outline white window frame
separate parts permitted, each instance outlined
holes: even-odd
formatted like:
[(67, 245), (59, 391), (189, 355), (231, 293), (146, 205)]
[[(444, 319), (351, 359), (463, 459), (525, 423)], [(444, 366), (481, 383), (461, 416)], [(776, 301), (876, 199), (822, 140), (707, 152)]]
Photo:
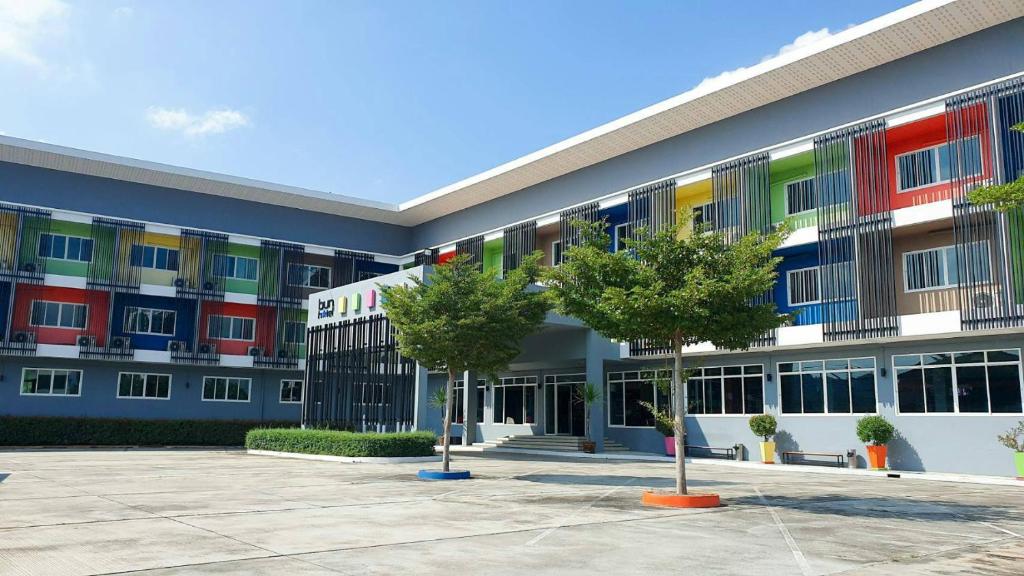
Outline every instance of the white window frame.
[[(252, 378), (229, 376), (203, 376), (201, 395), (201, 401), (206, 402), (248, 403), (250, 403), (252, 398)], [(207, 398), (206, 394), (207, 384), (211, 380), (224, 380), (224, 390), (225, 394), (224, 398)], [(240, 387), (243, 382), (247, 390), (246, 399), (229, 399), (227, 396), (232, 380), (237, 381)], [(216, 383), (214, 383), (214, 391), (216, 394)]]
[[(879, 384), (878, 367), (879, 363), (876, 357), (870, 356), (858, 356), (854, 357), (801, 360), (776, 362), (777, 394), (778, 415), (785, 417), (800, 417), (807, 416), (811, 417), (834, 416), (859, 416), (879, 414)], [(852, 372), (862, 372), (870, 369), (865, 368), (829, 369), (825, 368), (827, 362), (842, 361), (849, 363), (855, 360), (872, 360), (873, 366), (870, 370), (873, 376), (874, 382), (875, 410), (871, 412), (853, 412), (852, 380), (848, 379), (850, 412), (828, 412), (829, 401), (827, 374), (832, 373), (839, 373), (844, 372), (848, 375)], [(823, 412), (816, 412), (808, 413), (804, 411), (803, 398), (801, 393), (801, 409), (800, 413), (783, 411), (782, 394), (782, 375), (815, 374), (821, 374), (823, 390)], [(782, 364), (799, 364), (803, 362), (822, 362), (822, 369), (818, 371), (811, 371), (785, 372), (780, 369)]]
[[(304, 345), (306, 342), (307, 322), (300, 320), (285, 320), (282, 330), (282, 338), (284, 343), (289, 344), (293, 344)], [(300, 341), (288, 341), (285, 337), (288, 332), (287, 328), (289, 324), (294, 324), (299, 325), (303, 328), (298, 332), (302, 337)]]
[(786, 216), (797, 216), (806, 215), (816, 211), (818, 200), (817, 189), (813, 190), (813, 194), (815, 201), (815, 206), (809, 209), (798, 212), (791, 212), (790, 210), (788, 189), (789, 190), (789, 185), (809, 181), (816, 187), (815, 177), (811, 176), (812, 177), (799, 178), (787, 181), (783, 185), (784, 212)]
[[(214, 269), (214, 275), (224, 278), (248, 282), (258, 282), (259, 278), (259, 259), (251, 257), (227, 254), (215, 255)], [(240, 277), (237, 275), (238, 267), (238, 260), (245, 260), (252, 261), (255, 278)], [(222, 275), (217, 273), (216, 258), (231, 259), (235, 261), (233, 268), (233, 273), (230, 275), (224, 274)]]
[[(128, 400), (153, 400), (166, 401), (170, 400), (173, 389), (173, 377), (171, 374), (140, 372), (119, 372), (115, 385), (116, 398)], [(120, 392), (120, 381), (124, 375), (138, 375), (143, 377), (143, 394), (145, 393), (146, 381), (150, 376), (157, 377), (166, 376), (168, 380), (167, 393), (167, 397), (153, 396), (136, 396), (130, 395), (126, 396), (122, 396)]]
[[(701, 225), (711, 228), (714, 226), (714, 216), (712, 215), (710, 219), (708, 218), (709, 212), (713, 212), (714, 208), (714, 200), (703, 203), (690, 206), (691, 214), (691, 229)], [(696, 222), (695, 214), (698, 209), (701, 211), (701, 217), (702, 219), (700, 223)]]
[[(916, 293), (957, 288), (959, 281), (959, 269), (957, 272), (958, 282), (949, 283), (949, 275), (947, 251), (952, 251), (957, 260), (959, 259), (955, 244), (903, 252), (903, 287), (905, 293)], [(908, 258), (916, 255), (936, 251), (942, 251), (941, 259), (944, 285), (913, 289), (909, 288), (909, 273)], [(973, 245), (983, 245), (988, 259), (987, 266), (989, 277), (983, 284), (991, 283), (992, 258), (991, 247), (988, 240), (979, 240), (968, 245), (968, 249)]]
[[(305, 393), (304, 385), (304, 381), (300, 379), (281, 379), (278, 397), (279, 404), (302, 404), (303, 400), (302, 399)], [(284, 400), (283, 397), (286, 385), (294, 384), (299, 383), (299, 388), (298, 388), (300, 397), (299, 400)], [(294, 397), (293, 393), (290, 397)]]
[[(132, 334), (149, 335), (165, 337), (172, 337), (176, 335), (177, 310), (162, 309), (134, 306), (126, 306), (124, 310), (124, 321), (122, 328), (125, 333)], [(129, 317), (132, 310), (139, 313), (146, 312), (149, 317), (149, 325), (152, 329), (153, 324), (152, 317), (153, 313), (160, 312), (166, 315), (169, 313), (174, 315), (173, 331), (169, 334), (162, 332), (129, 330)]]
[[(71, 235), (58, 232), (48, 232), (39, 235), (36, 251), (36, 256), (42, 257), (47, 259), (71, 262), (76, 262), (86, 264), (91, 262), (93, 253), (95, 249), (95, 244), (94, 239), (76, 235)], [(88, 241), (92, 243), (92, 248), (89, 260), (83, 260), (76, 258), (67, 258), (67, 254), (68, 240), (74, 238), (83, 241)], [(60, 257), (52, 256), (52, 238), (58, 236), (65, 238), (64, 247), (64, 254)], [(44, 256), (40, 256), (40, 251), (42, 247), (43, 237), (48, 235), (51, 239), (51, 254)]]
[[(941, 166), (939, 150), (945, 146), (950, 146), (950, 142), (945, 142), (908, 151), (894, 156), (896, 180), (896, 186), (897, 194), (912, 192), (949, 183), (950, 179), (939, 179), (934, 182), (905, 189), (900, 188), (901, 177), (900, 166), (900, 159), (903, 157), (920, 153), (925, 151), (929, 151), (935, 167), (936, 175), (941, 178)], [(984, 174), (984, 162), (983, 151), (979, 135), (974, 135), (964, 139), (965, 141), (974, 140), (978, 142), (979, 150), (979, 162), (980, 172), (972, 174), (964, 174), (963, 177), (967, 178), (980, 176)]]
[[(139, 247), (142, 251), (142, 257), (137, 267), (149, 270), (153, 270), (165, 272), (173, 272), (178, 271), (178, 266), (172, 269), (168, 268), (161, 268), (156, 265), (158, 259), (157, 255), (160, 250), (167, 251), (169, 260), (169, 253), (172, 252), (179, 253), (177, 257), (179, 266), (180, 266), (180, 250), (177, 248), (148, 244), (134, 244), (132, 248)], [(144, 253), (146, 248), (152, 248), (154, 252), (153, 266), (146, 266), (144, 262), (145, 260)]]
[[(821, 303), (822, 289), (822, 282), (820, 266), (807, 267), (789, 270), (786, 271), (786, 282), (787, 304), (790, 307), (808, 306)], [(817, 299), (810, 301), (798, 303), (793, 302), (792, 288), (793, 284), (791, 278), (793, 274), (807, 271), (814, 270), (817, 282)]]
[[(641, 370), (633, 370), (610, 372), (606, 374), (605, 381), (605, 397), (609, 406), (606, 410), (606, 420), (608, 427), (614, 428), (633, 429), (652, 429), (656, 426), (637, 426), (625, 424), (625, 416), (626, 412), (625, 407), (625, 393), (623, 394), (622, 403), (623, 424), (612, 424), (611, 419), (611, 397), (610, 390), (612, 379), (612, 375), (623, 374), (622, 380), (614, 380), (617, 382), (622, 382), (624, 387), (626, 382), (645, 382), (662, 378), (671, 378), (672, 371), (668, 369), (648, 370)], [(662, 410), (658, 397), (657, 383), (650, 382), (650, 386), (654, 387), (653, 404), (658, 411)], [(672, 395), (676, 392), (670, 388), (668, 401), (669, 403), (669, 410), (673, 410), (672, 399)], [(626, 379), (624, 375), (633, 372), (637, 373), (637, 379)], [(645, 372), (655, 374), (649, 378), (642, 378)]]
[[(764, 364), (751, 363), (747, 364), (720, 366), (705, 366), (701, 369), (722, 369), (722, 375), (709, 375), (691, 376), (684, 381), (684, 402), (687, 407), (687, 415), (696, 418), (714, 417), (741, 418), (748, 418), (753, 415), (767, 414), (767, 398), (765, 394), (765, 376), (766, 372)], [(725, 392), (724, 387), (726, 378), (741, 378), (744, 392), (746, 385), (745, 378), (760, 377), (762, 412), (746, 412), (746, 396), (743, 397), (743, 413), (725, 413)], [(722, 412), (716, 413), (689, 413), (689, 379), (698, 379), (702, 381), (709, 379), (719, 379), (722, 402)], [(759, 366), (761, 370), (760, 374), (747, 374), (745, 368), (749, 366)], [(725, 368), (740, 368), (740, 375), (724, 375)]]
[[(961, 412), (959, 404), (957, 366), (994, 366), (1017, 365), (1019, 382), (1022, 398), (1022, 408), (1024, 408), (1024, 360), (1021, 356), (1021, 348), (1009, 347), (1004, 348), (994, 347), (982, 349), (947, 351), (942, 350), (919, 353), (893, 354), (890, 359), (895, 411), (897, 415), (905, 416), (946, 417), (950, 416), (985, 417), (1015, 417), (1024, 416), (1024, 412), (991, 412), (991, 395), (988, 374), (986, 369), (986, 391), (988, 395), (989, 407), (989, 412)], [(933, 354), (950, 354), (950, 364), (940, 364), (931, 366), (948, 367), (951, 372), (952, 381), (953, 411), (949, 412), (927, 412), (927, 401), (924, 412), (901, 412), (900, 407), (899, 389), (897, 369), (904, 368), (928, 370), (926, 366), (909, 367), (896, 365), (896, 358), (903, 356), (927, 356)], [(957, 364), (955, 358), (957, 354), (984, 353), (1003, 350), (1016, 351), (1019, 359), (1015, 361), (1008, 361), (988, 362), (986, 354), (986, 361), (982, 363), (965, 363)]]
[[(613, 252), (619, 252), (620, 250), (619, 245), (620, 241), (628, 237), (629, 223), (616, 224), (614, 228), (614, 237)], [(623, 250), (627, 249), (624, 245)]]
[[(30, 304), (29, 313), (29, 326), (49, 329), (72, 330), (82, 330), (89, 326), (89, 305), (84, 303), (68, 302), (48, 300), (32, 300)], [(60, 305), (58, 313), (58, 325), (37, 324), (32, 321), (34, 307), (37, 303), (48, 304), (56, 304)], [(60, 320), (64, 315), (63, 313), (65, 305), (80, 307), (84, 309), (83, 322), (83, 326), (60, 326)]]
[[(207, 320), (207, 337), (210, 339), (225, 341), (254, 342), (256, 329), (255, 322), (255, 318), (248, 317), (232, 316), (216, 314), (210, 314)], [(249, 339), (228, 337), (223, 337), (219, 334), (212, 334), (211, 331), (215, 325), (214, 318), (220, 318), (222, 323), (225, 320), (231, 321), (237, 319), (244, 321), (252, 322), (252, 331), (253, 337)], [(244, 324), (242, 331), (244, 335)]]
[[(286, 275), (289, 286), (316, 289), (330, 289), (332, 281), (332, 271), (330, 267), (312, 264), (300, 263), (289, 263), (288, 269)], [(310, 283), (315, 271), (321, 271), (324, 270), (327, 272), (327, 286), (315, 286)], [(302, 282), (297, 284), (292, 282), (292, 270), (297, 267), (302, 268)]]
[[(80, 369), (69, 369), (51, 368), (23, 367), (21, 373), (21, 378), (19, 382), (19, 396), (25, 396), (56, 397), (54, 398), (67, 397), (81, 397), (84, 384), (84, 371)], [(73, 372), (78, 373), (78, 392), (75, 394), (62, 393), (64, 394), (55, 394), (52, 392), (53, 386), (53, 378), (56, 372), (63, 372), (69, 374)], [(37, 373), (37, 379), (39, 372), (50, 372), (50, 392), (45, 393), (33, 392), (24, 392), (24, 386), (26, 374), (30, 370)], [(68, 388), (65, 384), (65, 390)]]
[[(538, 377), (534, 376), (515, 376), (499, 378), (497, 382), (491, 387), (492, 391), (492, 415), (490, 424), (497, 426), (537, 426), (538, 422), (537, 398), (539, 394)], [(524, 396), (522, 420), (522, 424), (506, 424), (506, 405), (503, 395), (502, 408), (502, 422), (494, 422), (494, 407), (496, 404), (494, 398), (500, 388), (503, 392), (506, 387), (517, 387), (526, 388), (531, 387), (534, 389), (533, 398), (533, 410), (534, 422), (526, 423), (527, 404), (525, 401), (525, 390)]]
[(556, 240), (551, 242), (551, 266), (554, 267), (559, 266), (564, 258), (564, 254), (562, 250), (562, 240)]

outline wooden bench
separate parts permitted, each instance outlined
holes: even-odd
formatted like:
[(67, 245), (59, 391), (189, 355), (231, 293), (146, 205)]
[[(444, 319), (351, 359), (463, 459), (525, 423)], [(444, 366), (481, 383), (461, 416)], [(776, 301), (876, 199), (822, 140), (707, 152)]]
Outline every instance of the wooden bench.
[(795, 459), (806, 460), (807, 456), (818, 457), (822, 457), (835, 458), (837, 467), (843, 467), (845, 460), (845, 454), (839, 453), (816, 452), (794, 451), (784, 451), (782, 454), (783, 463), (785, 464), (794, 463), (791, 461)]
[(698, 450), (706, 454), (710, 457), (716, 457), (728, 459), (735, 459), (735, 449), (732, 447), (717, 447), (694, 445), (685, 445), (686, 455), (692, 455), (692, 450)]

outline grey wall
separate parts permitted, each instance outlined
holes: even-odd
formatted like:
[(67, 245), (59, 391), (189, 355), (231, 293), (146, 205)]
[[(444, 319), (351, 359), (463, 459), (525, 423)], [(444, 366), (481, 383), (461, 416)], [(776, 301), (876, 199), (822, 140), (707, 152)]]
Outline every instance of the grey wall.
[(816, 132), (1021, 71), (1024, 66), (1024, 18), (1010, 22), (762, 107), (503, 197), (420, 225), (414, 231), (412, 241), (415, 248), (431, 246), (555, 210), (676, 173)]
[[(301, 405), (279, 403), (280, 379), (302, 379), (302, 371), (235, 369), (188, 366), (47, 358), (0, 358), (0, 415), (24, 415), (182, 419), (224, 419), (300, 421)], [(83, 369), (81, 397), (50, 396), (20, 396), (21, 373), (23, 367)], [(119, 371), (134, 372), (150, 372), (172, 375), (170, 400), (117, 399), (117, 380)], [(228, 376), (252, 378), (251, 402), (218, 402), (202, 401), (203, 376)]]
[(405, 227), (216, 196), (9, 163), (0, 162), (0, 201), (5, 201), (117, 217), (304, 243), (397, 255), (409, 252), (411, 230)]

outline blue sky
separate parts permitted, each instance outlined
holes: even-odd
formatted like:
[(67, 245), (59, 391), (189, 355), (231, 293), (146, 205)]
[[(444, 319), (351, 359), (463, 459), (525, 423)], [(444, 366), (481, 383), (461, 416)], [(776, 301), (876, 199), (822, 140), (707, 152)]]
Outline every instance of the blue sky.
[(906, 0), (726, 2), (656, 1), (325, 1), (49, 0), (0, 0), (0, 134), (390, 202), (401, 202), (495, 166), (694, 87), (704, 79), (738, 67), (751, 65), (793, 43), (813, 40), (909, 4)]

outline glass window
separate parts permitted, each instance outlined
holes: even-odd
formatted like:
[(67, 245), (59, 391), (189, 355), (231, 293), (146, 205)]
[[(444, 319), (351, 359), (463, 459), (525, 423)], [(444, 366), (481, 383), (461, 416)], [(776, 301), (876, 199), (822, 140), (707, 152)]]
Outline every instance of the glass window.
[(234, 317), (217, 315), (211, 315), (209, 318), (208, 333), (208, 338), (231, 340), (254, 341), (254, 331), (255, 319), (251, 318)]
[(288, 274), (288, 285), (312, 288), (330, 288), (331, 284), (331, 272), (330, 268), (321, 266), (289, 263)]
[(660, 410), (665, 409), (672, 410), (666, 384), (671, 380), (671, 370), (651, 370), (640, 372), (623, 372), (609, 373), (607, 389), (609, 426), (620, 426), (654, 427), (654, 417), (641, 403), (646, 402), (651, 403)]
[(280, 403), (302, 403), (303, 382), (302, 380), (281, 380)]
[(903, 355), (895, 356), (893, 360), (897, 375), (898, 409), (902, 413), (1020, 413), (1022, 409), (1021, 371), (1019, 349), (968, 352)]
[(26, 395), (73, 396), (79, 396), (81, 390), (82, 370), (73, 370), (38, 368), (26, 368), (22, 371), (21, 394)]
[(87, 306), (83, 304), (66, 303), (42, 301), (32, 301), (30, 320), (32, 326), (63, 328), (85, 328), (87, 315)]
[(37, 253), (39, 257), (82, 262), (91, 262), (93, 246), (93, 239), (55, 234), (41, 234)]
[(133, 245), (131, 251), (131, 264), (140, 267), (158, 270), (177, 271), (178, 267), (179, 253), (177, 249), (164, 247), (143, 245)]
[(817, 203), (813, 177), (788, 183), (785, 185), (786, 215), (793, 215), (816, 209)]
[(215, 255), (213, 267), (214, 274), (221, 277), (252, 281), (257, 281), (258, 262), (255, 258), (227, 255)]
[(615, 249), (616, 252), (626, 250), (627, 248), (625, 241), (629, 236), (629, 224), (626, 223), (615, 225), (614, 231)]
[(169, 399), (170, 394), (171, 376), (166, 374), (126, 373), (119, 373), (117, 398), (155, 399)]
[(898, 191), (900, 192), (947, 182), (955, 175), (973, 176), (982, 174), (982, 162), (980, 140), (975, 136), (964, 140), (958, 145), (944, 144), (899, 155), (896, 159), (898, 179)]
[[(904, 268), (905, 290), (910, 291), (930, 290), (957, 286), (959, 274), (958, 253), (956, 246), (946, 246), (920, 251), (904, 253)], [(968, 244), (965, 249), (968, 262), (963, 266), (968, 267), (968, 282), (989, 282), (991, 277), (989, 247), (987, 240)]]
[(286, 321), (284, 327), (284, 343), (305, 344), (306, 338), (306, 323), (299, 321)]
[(687, 411), (691, 414), (763, 414), (763, 367), (759, 365), (716, 367), (694, 369), (687, 383)]
[(247, 378), (223, 377), (212, 377), (208, 376), (204, 377), (203, 396), (203, 401), (215, 401), (248, 402), (250, 397), (251, 379)]
[(787, 284), (788, 302), (790, 306), (809, 304), (820, 302), (819, 287), (819, 268), (816, 267), (787, 271)]
[(175, 332), (176, 312), (172, 310), (166, 310), (132, 307), (125, 307), (124, 332), (131, 333), (173, 336)]
[(551, 248), (551, 259), (552, 257), (551, 265), (554, 266), (561, 264), (563, 258), (562, 249), (562, 244), (560, 240), (552, 241)]
[(537, 384), (537, 376), (529, 376), (527, 377), (513, 377), (501, 378), (498, 384), (494, 386), (493, 421), (497, 424), (535, 424), (535, 403)]
[(784, 414), (831, 414), (874, 413), (877, 409), (874, 358), (854, 358), (850, 359), (834, 359), (784, 363), (778, 363), (780, 383), (781, 409)]

